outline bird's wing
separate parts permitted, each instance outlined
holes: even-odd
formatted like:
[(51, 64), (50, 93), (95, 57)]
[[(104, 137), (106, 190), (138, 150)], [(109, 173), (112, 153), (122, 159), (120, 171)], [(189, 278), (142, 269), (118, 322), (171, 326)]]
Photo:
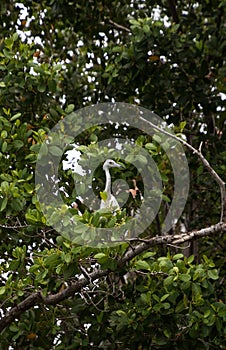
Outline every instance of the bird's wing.
[(101, 199), (100, 209), (107, 208), (112, 209), (116, 210), (114, 209), (119, 209), (120, 207), (115, 197), (111, 194), (110, 197), (105, 200)]

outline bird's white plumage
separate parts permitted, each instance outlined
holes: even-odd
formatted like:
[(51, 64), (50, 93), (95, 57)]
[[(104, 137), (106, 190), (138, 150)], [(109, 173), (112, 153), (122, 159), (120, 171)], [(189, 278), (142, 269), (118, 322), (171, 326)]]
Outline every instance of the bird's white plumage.
[(104, 192), (105, 192), (107, 196), (106, 200), (101, 199), (100, 209), (107, 208), (114, 210), (119, 209), (120, 207), (115, 197), (112, 195), (111, 190), (111, 177), (109, 169), (112, 168), (116, 167), (119, 168), (122, 166), (120, 165), (111, 159), (108, 159), (104, 162), (103, 167), (104, 172), (105, 170), (106, 182)]

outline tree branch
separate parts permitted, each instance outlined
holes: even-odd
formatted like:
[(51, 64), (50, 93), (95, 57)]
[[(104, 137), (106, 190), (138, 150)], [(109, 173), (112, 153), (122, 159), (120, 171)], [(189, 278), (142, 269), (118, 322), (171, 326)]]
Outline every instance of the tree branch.
[[(182, 233), (174, 235), (165, 235), (153, 237), (146, 240), (142, 240), (142, 243), (135, 247), (131, 247), (124, 256), (118, 263), (124, 265), (124, 264), (151, 247), (158, 245), (169, 244), (180, 244), (189, 241), (193, 240), (195, 238), (201, 238), (203, 237), (218, 234), (216, 233), (226, 232), (226, 223), (220, 223), (216, 224), (209, 227), (198, 230), (194, 230), (186, 233)], [(130, 241), (139, 241), (139, 238), (130, 239)]]
[(226, 220), (226, 196), (225, 183), (215, 171), (211, 166), (210, 164), (201, 152), (201, 149), (197, 150), (187, 142), (184, 140), (169, 132), (168, 132), (160, 127), (157, 126), (151, 122), (140, 116), (138, 116), (140, 120), (148, 124), (153, 128), (158, 131), (166, 135), (171, 138), (176, 140), (185, 146), (195, 154), (196, 154), (214, 180), (218, 184), (220, 188), (221, 198), (221, 207), (220, 222), (222, 222)]
[(10, 324), (17, 319), (25, 312), (36, 305), (44, 304), (47, 305), (55, 305), (60, 302), (72, 296), (76, 293), (80, 291), (83, 287), (87, 286), (90, 282), (107, 275), (111, 271), (107, 270), (97, 270), (90, 274), (89, 279), (85, 278), (82, 278), (61, 291), (55, 294), (50, 294), (44, 297), (41, 291), (35, 292), (30, 295), (16, 306), (10, 309), (6, 315), (0, 321), (0, 332), (4, 330)]
[(21, 302), (15, 307), (9, 310), (5, 317), (3, 317), (0, 321), (0, 332), (3, 330), (14, 321), (22, 314), (27, 310), (33, 307), (37, 304), (40, 303), (40, 293), (38, 292), (34, 292), (36, 293), (33, 293)]
[[(85, 277), (74, 282), (63, 290), (55, 294), (50, 294), (46, 296), (42, 295), (41, 291), (35, 292), (30, 295), (16, 306), (9, 310), (5, 317), (2, 318), (0, 322), (0, 332), (17, 319), (25, 312), (36, 305), (44, 304), (47, 305), (55, 305), (63, 301), (81, 291), (86, 286), (90, 284), (90, 282), (103, 277), (111, 273), (111, 270), (97, 270), (89, 274), (89, 278)], [(164, 244), (178, 244), (193, 240), (194, 239), (226, 232), (226, 223), (220, 223), (198, 230), (194, 230), (190, 232), (174, 235), (157, 236), (146, 240), (134, 247), (131, 246), (123, 257), (118, 260), (118, 269), (124, 266), (135, 257), (147, 250), (151, 247)], [(139, 241), (139, 237), (138, 239), (133, 239), (133, 241)]]
[(179, 18), (177, 12), (175, 1), (176, 0), (168, 0), (168, 3), (170, 10), (173, 20), (175, 23), (179, 23)]
[(126, 27), (115, 22), (110, 19), (108, 19), (108, 22), (118, 29), (120, 29), (129, 33), (131, 32), (130, 29), (129, 29)]

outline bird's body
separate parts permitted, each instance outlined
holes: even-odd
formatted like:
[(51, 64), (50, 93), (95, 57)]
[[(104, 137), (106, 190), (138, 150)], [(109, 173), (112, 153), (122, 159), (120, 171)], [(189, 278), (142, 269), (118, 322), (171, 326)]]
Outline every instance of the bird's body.
[(103, 169), (105, 172), (106, 179), (106, 183), (105, 187), (104, 192), (106, 195), (106, 199), (101, 199), (100, 209), (107, 208), (114, 210), (119, 209), (120, 207), (115, 197), (112, 195), (111, 190), (111, 179), (110, 170), (108, 169), (115, 167), (119, 168), (123, 167), (111, 159), (107, 159), (103, 165)]

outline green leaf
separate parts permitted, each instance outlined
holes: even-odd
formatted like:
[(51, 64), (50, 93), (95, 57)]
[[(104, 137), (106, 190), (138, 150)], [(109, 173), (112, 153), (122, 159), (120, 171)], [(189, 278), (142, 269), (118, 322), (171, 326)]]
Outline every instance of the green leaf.
[(111, 260), (113, 260), (109, 258), (106, 254), (102, 253), (98, 253), (94, 256), (95, 260), (96, 258), (99, 264), (100, 263), (102, 266), (102, 268), (109, 268), (110, 270)]
[(14, 332), (18, 332), (19, 330), (18, 326), (14, 324), (11, 324), (9, 328), (10, 330), (10, 331)]
[(17, 259), (12, 261), (11, 261), (9, 265), (9, 269), (14, 270), (16, 271), (20, 265), (20, 261)]
[(5, 181), (7, 182), (11, 182), (12, 180), (12, 176), (8, 174), (0, 174), (0, 178)]
[(146, 261), (142, 260), (138, 260), (135, 265), (136, 267), (136, 269), (141, 270), (149, 270), (150, 272), (150, 266)]
[(12, 38), (14, 42), (18, 40), (19, 35), (16, 31), (15, 34), (14, 32)]
[(187, 307), (185, 304), (183, 299), (179, 301), (176, 307), (175, 311), (176, 313), (180, 313), (186, 309)]
[(160, 136), (156, 134), (153, 136), (153, 140), (160, 144), (161, 144), (162, 141)]
[(50, 108), (49, 111), (52, 117), (54, 118), (58, 118), (59, 116), (58, 112), (54, 109), (52, 108)]
[(94, 255), (94, 258), (99, 260), (100, 259), (107, 258), (107, 255), (103, 253), (98, 253)]
[(60, 257), (59, 254), (55, 253), (52, 254), (46, 258), (45, 259), (45, 265), (48, 267), (52, 267), (52, 268), (58, 265), (60, 261)]
[(180, 253), (177, 254), (173, 256), (173, 260), (177, 260), (185, 258), (184, 257), (184, 255)]
[(4, 106), (3, 109), (4, 115), (5, 113), (8, 117), (10, 114), (10, 108), (6, 109)]
[(42, 83), (39, 83), (37, 88), (39, 92), (43, 93), (44, 91), (45, 93), (46, 88), (46, 84), (44, 82), (40, 82)]
[(37, 217), (36, 217), (30, 213), (25, 213), (25, 217), (28, 223), (35, 224), (39, 221), (38, 220)]
[(167, 287), (173, 284), (174, 278), (174, 276), (168, 276), (164, 281), (164, 286)]
[(194, 255), (190, 255), (192, 256), (189, 256), (188, 260), (187, 258), (187, 263), (190, 265), (194, 260)]
[(132, 164), (134, 163), (134, 155), (128, 154), (130, 155), (126, 156), (125, 161)]
[(151, 143), (147, 143), (145, 146), (145, 148), (148, 148), (146, 149), (156, 151), (157, 150), (157, 146), (155, 144)]
[(40, 156), (44, 156), (48, 154), (48, 147), (46, 143), (44, 143), (41, 145), (40, 152)]
[(24, 295), (24, 291), (22, 290), (18, 290), (17, 293), (18, 296), (23, 296)]
[(146, 252), (145, 254), (144, 252), (143, 259), (148, 259), (146, 258), (152, 257), (156, 255), (156, 252)]
[(21, 114), (22, 113), (18, 113), (16, 114), (10, 118), (10, 120), (11, 122), (16, 120), (16, 119), (20, 118)]
[(166, 338), (170, 338), (172, 334), (170, 330), (166, 328), (166, 329), (163, 330), (163, 332)]
[(117, 264), (117, 260), (112, 259), (108, 259), (105, 264), (104, 266), (102, 263), (102, 267), (105, 268), (112, 270), (110, 271), (114, 271), (116, 270), (118, 265)]
[(200, 284), (194, 283), (192, 285), (192, 289), (193, 295), (196, 301), (197, 300), (200, 298), (201, 298), (202, 294), (201, 289), (199, 285)]
[(46, 72), (44, 70), (40, 65), (36, 64), (34, 66), (33, 64), (34, 71), (37, 73), (43, 74)]
[(5, 153), (7, 149), (7, 143), (5, 140), (2, 145), (2, 152)]
[(188, 274), (180, 274), (179, 277), (180, 280), (184, 282), (187, 282), (191, 280), (191, 276)]
[(54, 73), (56, 71), (58, 71), (62, 69), (62, 64), (57, 64), (55, 65), (54, 65), (53, 69)]
[(219, 276), (217, 269), (211, 269), (213, 270), (208, 270), (208, 272), (207, 273), (209, 278), (215, 280), (216, 280), (220, 277)]
[(3, 139), (7, 138), (8, 134), (6, 130), (3, 130), (1, 133), (1, 138)]
[(29, 272), (32, 273), (34, 273), (40, 269), (40, 265), (36, 264), (32, 265), (29, 269)]
[(6, 291), (6, 287), (5, 286), (1, 286), (0, 289), (0, 295), (3, 295)]
[(64, 259), (67, 264), (69, 264), (71, 262), (72, 258), (71, 254), (70, 253), (66, 253), (68, 254), (65, 254)]
[(48, 88), (51, 92), (55, 92), (57, 87), (57, 84), (55, 80), (49, 79), (48, 82)]
[(102, 200), (106, 201), (108, 196), (106, 191), (102, 192), (100, 192), (100, 196)]
[(64, 151), (60, 148), (56, 146), (50, 146), (49, 149), (49, 151), (52, 155), (57, 156), (62, 156), (63, 152)]
[(116, 313), (118, 316), (127, 316), (127, 314), (122, 310), (117, 310)]
[(47, 284), (47, 279), (44, 278), (47, 276), (48, 272), (48, 270), (45, 270), (41, 271), (41, 272), (37, 274), (36, 278), (36, 282), (44, 284)]
[(193, 278), (194, 281), (200, 278), (206, 277), (205, 276), (205, 270), (199, 267), (199, 268), (196, 269), (194, 273)]
[(18, 149), (21, 149), (19, 148), (23, 147), (24, 144), (23, 141), (19, 140), (14, 140), (13, 143), (14, 147)]
[(168, 203), (171, 202), (170, 198), (167, 196), (163, 194), (162, 195), (162, 200)]
[(145, 24), (143, 27), (143, 29), (146, 34), (150, 33), (150, 29), (149, 25)]
[(146, 165), (148, 162), (147, 158), (144, 156), (140, 154), (140, 155), (135, 157), (135, 160), (137, 160), (143, 164)]
[(183, 131), (187, 123), (186, 121), (182, 121), (182, 123), (181, 121), (179, 126), (180, 128), (180, 132), (184, 132)]
[(13, 38), (11, 37), (7, 38), (5, 40), (5, 45), (8, 49), (12, 49), (13, 43)]
[(75, 107), (75, 105), (74, 104), (70, 104), (66, 107), (65, 111), (68, 115), (69, 113), (70, 115), (71, 111), (72, 113)]
[(166, 294), (164, 295), (160, 298), (160, 302), (162, 302), (167, 299), (170, 295), (171, 294)]
[(2, 202), (1, 204), (0, 211), (2, 212), (6, 207), (8, 202), (8, 198), (6, 197), (5, 197)]
[(219, 317), (226, 317), (226, 304), (225, 304), (222, 302), (216, 302), (211, 306), (214, 306), (214, 308), (216, 311)]
[(202, 256), (204, 257), (202, 257), (205, 262), (208, 266), (208, 267), (212, 268), (210, 267), (215, 267), (215, 266), (214, 262), (205, 255)]
[(32, 185), (28, 183), (26, 183), (25, 182), (24, 187), (27, 193), (32, 194), (34, 191), (34, 189)]

